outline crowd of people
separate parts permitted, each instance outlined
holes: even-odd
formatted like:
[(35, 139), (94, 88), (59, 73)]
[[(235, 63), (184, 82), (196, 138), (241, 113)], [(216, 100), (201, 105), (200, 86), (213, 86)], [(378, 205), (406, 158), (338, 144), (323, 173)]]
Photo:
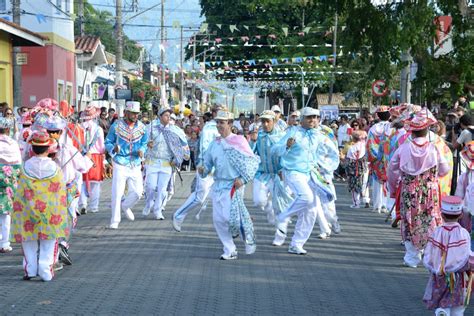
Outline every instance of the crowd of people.
[(55, 270), (73, 262), (68, 252), (79, 215), (99, 212), (101, 185), (105, 177), (111, 177), (111, 218), (108, 229), (118, 229), (123, 215), (132, 222), (135, 218), (134, 208), (140, 197), (146, 199), (142, 216), (164, 221), (166, 206), (174, 194), (174, 183), (181, 170), (196, 171), (189, 197), (171, 216), (173, 229), (181, 233), (186, 216), (193, 212), (199, 217), (211, 198), (214, 227), (223, 246), (222, 260), (233, 260), (239, 258), (235, 238), (241, 237), (247, 255), (253, 254), (257, 248), (253, 222), (244, 200), (244, 187), (252, 181), (252, 203), (265, 214), (269, 225), (275, 226), (273, 246), (281, 246), (287, 241), (288, 225), (296, 218), (294, 232), (287, 249), (290, 254), (303, 255), (307, 253), (304, 247), (317, 223), (320, 231), (318, 237), (324, 240), (342, 232), (337, 213), (335, 178), (345, 181), (352, 198), (352, 209), (369, 208), (378, 213), (386, 213), (395, 228), (399, 226), (405, 251), (403, 262), (407, 267), (415, 268), (422, 262), (431, 274), (424, 298), (424, 303), (438, 314), (462, 315), (470, 296), (474, 258), (471, 252), (471, 216), (474, 212), (474, 140), (474, 122), (460, 105), (446, 114), (446, 119), (436, 118), (428, 109), (415, 105), (379, 106), (375, 113), (351, 120), (343, 114), (338, 122), (321, 122), (319, 109), (308, 107), (289, 113), (286, 120), (279, 105), (249, 117), (242, 113), (236, 120), (233, 113), (218, 105), (200, 116), (176, 114), (171, 108), (162, 107), (152, 116), (141, 112), (140, 103), (132, 101), (126, 103), (123, 118), (113, 109), (101, 108), (93, 101), (79, 114), (65, 102), (43, 99), (35, 107), (21, 107), (15, 112), (5, 104), (0, 104), (0, 193), (1, 253), (12, 252), (11, 241), (21, 245), (23, 252), (24, 279), (29, 280), (38, 276), (45, 281), (52, 280)]

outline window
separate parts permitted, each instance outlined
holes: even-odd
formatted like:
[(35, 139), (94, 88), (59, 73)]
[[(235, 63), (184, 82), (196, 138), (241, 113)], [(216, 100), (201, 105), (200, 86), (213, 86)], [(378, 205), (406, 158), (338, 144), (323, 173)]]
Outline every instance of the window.
[(56, 0), (56, 5), (57, 9), (56, 14), (60, 14), (62, 10), (62, 0)]
[(72, 104), (73, 91), (73, 87), (72, 84), (68, 83), (66, 87), (66, 97), (65, 95), (66, 101), (70, 104)]
[(70, 0), (65, 0), (65, 12), (70, 13), (71, 11), (70, 4)]
[(57, 87), (57, 101), (59, 102), (64, 99), (64, 83), (62, 82), (58, 82)]
[(6, 11), (6, 0), (0, 0), (0, 11)]

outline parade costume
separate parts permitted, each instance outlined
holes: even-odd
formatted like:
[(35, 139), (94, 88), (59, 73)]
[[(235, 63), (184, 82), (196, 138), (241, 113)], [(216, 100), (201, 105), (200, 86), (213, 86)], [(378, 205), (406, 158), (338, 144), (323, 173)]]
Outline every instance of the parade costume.
[[(330, 228), (325, 218), (321, 204), (333, 200), (334, 196), (328, 182), (323, 177), (320, 173), (332, 173), (339, 164), (339, 159), (337, 147), (329, 138), (324, 136), (315, 129), (305, 129), (301, 125), (288, 132), (273, 148), (273, 154), (279, 155), (285, 182), (294, 194), (295, 198), (286, 211), (277, 216), (277, 227), (283, 235), (286, 235), (288, 220), (294, 215), (298, 215), (295, 231), (288, 252), (298, 254), (305, 254), (303, 247), (310, 236), (317, 219), (324, 228), (323, 233), (330, 233)], [(304, 108), (301, 116), (319, 116), (319, 111), (311, 108)], [(287, 142), (291, 137), (296, 142), (288, 149)]]
[[(428, 309), (435, 309), (435, 315), (444, 315), (459, 316), (463, 315), (471, 294), (473, 261), (474, 257), (470, 249), (471, 245), (471, 241), (470, 234), (456, 222), (450, 221), (435, 229), (433, 233), (428, 240), (424, 253), (423, 263), (430, 273), (430, 277), (425, 290), (423, 301)], [(457, 216), (462, 214), (462, 199), (455, 196), (448, 196), (442, 199), (442, 214)]]
[[(398, 148), (389, 164), (388, 175), (388, 185), (392, 198), (400, 192), (398, 201), (400, 210), (402, 239), (405, 243), (406, 252), (404, 261), (407, 266), (416, 267), (421, 259), (421, 253), (427, 242), (428, 238), (435, 228), (442, 224), (440, 209), (440, 194), (438, 177), (449, 173), (449, 165), (435, 145), (429, 141), (428, 137), (416, 137), (412, 136)], [(437, 122), (428, 110), (422, 110), (406, 123), (405, 128), (409, 131), (422, 131)]]
[(353, 137), (357, 135), (358, 140), (350, 146), (346, 155), (346, 172), (348, 179), (348, 189), (351, 194), (353, 203), (350, 208), (360, 208), (360, 199), (365, 189), (368, 166), (367, 160), (365, 138), (365, 131), (353, 131)]
[[(42, 156), (35, 156), (26, 161), (19, 179), (17, 193), (13, 203), (12, 226), (12, 240), (22, 244), (24, 258), (23, 263), (25, 274), (24, 279), (28, 280), (39, 275), (43, 281), (49, 281), (54, 277), (53, 266), (56, 259), (58, 246), (57, 242), (58, 238), (67, 238), (69, 234), (69, 229), (67, 221), (67, 212), (66, 189), (61, 170), (50, 158)], [(36, 146), (50, 146), (53, 142), (45, 132), (35, 132), (32, 136), (31, 143)]]
[(93, 165), (88, 172), (83, 174), (82, 178), (83, 182), (79, 203), (79, 209), (87, 209), (94, 213), (99, 211), (99, 200), (101, 189), (101, 184), (104, 178), (104, 164), (105, 154), (104, 133), (101, 127), (97, 123), (95, 119), (100, 115), (100, 109), (90, 104), (83, 112), (81, 118), (83, 120), (82, 127), (84, 130), (84, 145), (83, 152), (89, 154), (92, 161)]
[[(253, 182), (253, 199), (255, 206), (259, 207), (262, 211), (266, 213), (268, 222), (273, 225), (275, 224), (275, 216), (284, 211), (292, 201), (291, 193), (286, 189), (278, 173), (280, 170), (279, 157), (271, 154), (272, 146), (277, 143), (283, 137), (285, 133), (274, 127), (271, 132), (267, 132), (262, 129), (259, 131), (257, 139), (254, 144), (254, 153), (260, 157), (260, 163)], [(285, 239), (277, 229), (273, 243), (273, 245), (281, 246)], [(266, 119), (274, 121), (275, 117), (272, 111), (265, 111), (260, 115), (260, 119)]]
[(474, 214), (474, 155), (474, 141), (471, 141), (466, 144), (464, 148), (461, 152), (461, 158), (464, 162), (466, 166), (466, 170), (458, 177), (455, 195), (463, 199), (463, 212), (461, 217), (459, 221), (462, 227), (466, 229), (470, 234), (472, 231), (472, 214)]
[[(325, 172), (323, 168), (320, 171), (324, 179), (328, 184), (331, 191), (335, 199), (325, 202), (321, 201), (322, 206), (324, 215), (331, 228), (332, 231), (337, 234), (341, 232), (341, 227), (338, 221), (338, 217), (336, 211), (336, 204), (337, 196), (335, 187), (333, 182), (334, 172)], [(333, 130), (325, 125), (319, 124), (316, 128), (316, 130), (333, 142), (337, 147), (337, 139), (335, 135)], [(328, 238), (331, 233), (325, 232), (324, 222), (319, 221), (319, 223), (321, 234), (318, 236), (322, 239)]]
[[(11, 217), (13, 209), (13, 199), (16, 193), (18, 176), (19, 176), (21, 164), (21, 156), (20, 149), (16, 141), (7, 135), (5, 134), (0, 134), (0, 224), (1, 228), (0, 235), (0, 253), (4, 253), (12, 251), (10, 244), (10, 239)], [(3, 129), (12, 128), (14, 124), (12, 120), (0, 116), (0, 128)]]
[[(134, 216), (131, 209), (139, 200), (143, 192), (143, 180), (141, 170), (141, 164), (142, 160), (139, 156), (139, 152), (144, 154), (146, 150), (148, 140), (148, 136), (145, 125), (139, 121), (130, 124), (122, 119), (118, 119), (111, 127), (105, 141), (105, 146), (113, 160), (112, 199), (112, 214), (110, 228), (117, 229), (121, 219), (121, 209), (130, 220), (134, 220)], [(125, 110), (131, 112), (136, 113), (140, 113), (140, 104), (137, 102), (127, 102)], [(128, 195), (123, 197), (126, 184), (128, 189)], [(114, 151), (118, 145), (118, 152)]]
[[(205, 207), (208, 194), (209, 194), (214, 181), (212, 174), (202, 178), (196, 170), (196, 176), (191, 189), (192, 193), (178, 210), (173, 214), (173, 226), (176, 231), (181, 231), (181, 226), (187, 215), (190, 211), (199, 207), (202, 209)], [(204, 155), (210, 145), (219, 135), (215, 120), (211, 120), (205, 124), (200, 134), (199, 147), (199, 154), (196, 163), (197, 166), (201, 165), (203, 161)]]
[[(146, 155), (146, 204), (142, 215), (147, 216), (152, 208), (155, 218), (160, 220), (164, 219), (162, 212), (164, 205), (167, 200), (169, 187), (174, 167), (180, 168), (184, 160), (189, 158), (189, 151), (184, 149), (187, 144), (186, 136), (180, 128), (172, 124), (163, 125), (159, 119), (152, 121), (148, 129), (149, 140), (154, 146), (148, 149)], [(159, 113), (160, 117), (166, 112), (171, 113), (171, 109), (161, 109)]]
[[(252, 180), (257, 170), (260, 159), (254, 155), (247, 141), (240, 135), (231, 134), (225, 138), (219, 137), (212, 142), (204, 155), (202, 176), (205, 177), (214, 169), (214, 182), (212, 188), (213, 216), (213, 223), (220, 240), (222, 242), (224, 252), (220, 258), (225, 260), (237, 258), (237, 251), (233, 239), (240, 235), (245, 244), (247, 254), (252, 254), (256, 248), (256, 242), (254, 233), (252, 220), (244, 203), (244, 186), (237, 189), (234, 185), (235, 180), (238, 178), (245, 184)], [(228, 120), (233, 118), (232, 114), (226, 111), (219, 111), (215, 120)]]
[[(383, 146), (387, 139), (392, 134), (393, 130), (389, 121), (381, 121), (370, 128), (368, 133), (367, 150), (370, 172), (371, 170), (372, 194), (372, 198), (374, 210), (380, 213), (383, 209), (387, 209), (387, 197), (385, 185), (387, 180), (386, 175), (386, 164), (383, 152)], [(382, 106), (377, 109), (377, 113), (388, 113), (390, 107)]]

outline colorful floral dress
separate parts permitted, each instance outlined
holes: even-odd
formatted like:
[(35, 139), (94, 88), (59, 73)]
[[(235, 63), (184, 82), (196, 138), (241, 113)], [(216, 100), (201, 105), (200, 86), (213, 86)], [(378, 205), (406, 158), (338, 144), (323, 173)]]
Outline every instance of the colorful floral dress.
[(440, 191), (439, 187), (437, 167), (434, 167), (417, 176), (402, 174), (401, 187), (400, 216), (401, 216), (401, 234), (404, 241), (409, 240), (419, 249), (423, 249), (427, 243), (430, 236), (436, 227), (443, 224), (440, 209)]
[(361, 193), (366, 189), (363, 186), (363, 182), (364, 174), (368, 171), (368, 167), (367, 156), (365, 156), (359, 159), (352, 159), (346, 158), (346, 174), (348, 178), (348, 188), (349, 192)]
[(17, 183), (18, 177), (20, 173), (20, 165), (6, 165), (0, 164), (0, 215), (11, 214), (13, 207), (13, 199), (17, 187)]
[(51, 177), (40, 179), (30, 177), (23, 168), (18, 183), (18, 189), (13, 203), (12, 224), (11, 236), (13, 241), (20, 243), (25, 241), (44, 240), (49, 240), (69, 236), (69, 229), (67, 223), (67, 205), (66, 190), (62, 173), (59, 168)]

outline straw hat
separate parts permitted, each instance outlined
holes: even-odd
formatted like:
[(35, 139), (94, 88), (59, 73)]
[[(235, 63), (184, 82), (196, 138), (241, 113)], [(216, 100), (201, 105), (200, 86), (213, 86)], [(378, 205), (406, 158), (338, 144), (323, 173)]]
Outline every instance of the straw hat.
[(85, 121), (94, 119), (100, 116), (100, 108), (97, 107), (91, 102), (84, 110), (81, 114), (81, 119)]
[(33, 146), (51, 146), (54, 142), (54, 141), (45, 130), (35, 130), (31, 135), (29, 139), (29, 143)]
[(225, 110), (221, 110), (217, 112), (217, 117), (216, 115), (215, 120), (233, 120), (234, 118), (234, 117), (233, 113), (230, 112)]
[(422, 110), (414, 114), (414, 116), (410, 118), (405, 121), (405, 129), (408, 131), (418, 131), (426, 129), (430, 126), (436, 124), (437, 122), (436, 118), (433, 115), (428, 109), (422, 109)]
[(260, 115), (260, 119), (266, 119), (273, 120), (275, 119), (275, 115), (274, 111), (268, 110), (263, 111)]

